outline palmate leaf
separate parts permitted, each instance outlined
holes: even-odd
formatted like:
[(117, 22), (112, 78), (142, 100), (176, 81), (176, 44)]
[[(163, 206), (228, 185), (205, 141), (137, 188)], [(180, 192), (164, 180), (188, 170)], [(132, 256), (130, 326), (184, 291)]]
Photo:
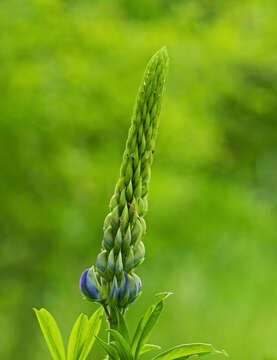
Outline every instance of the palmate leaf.
[(149, 308), (141, 319), (136, 330), (132, 343), (132, 353), (134, 360), (138, 359), (138, 357), (143, 347), (147, 341), (149, 337), (151, 331), (155, 325), (160, 315), (163, 308), (163, 301), (173, 293), (165, 292), (167, 293), (163, 293), (157, 294), (158, 299), (156, 303)]
[(60, 331), (55, 320), (51, 314), (47, 310), (43, 308), (39, 310), (34, 308), (35, 313), (37, 317), (39, 324), (51, 354), (53, 360), (65, 360), (65, 352), (63, 342)]
[(215, 349), (212, 345), (203, 343), (194, 343), (190, 344), (185, 344), (174, 347), (154, 357), (152, 360), (169, 360), (186, 359), (194, 355), (202, 355), (214, 353), (227, 355), (225, 351), (219, 351)]

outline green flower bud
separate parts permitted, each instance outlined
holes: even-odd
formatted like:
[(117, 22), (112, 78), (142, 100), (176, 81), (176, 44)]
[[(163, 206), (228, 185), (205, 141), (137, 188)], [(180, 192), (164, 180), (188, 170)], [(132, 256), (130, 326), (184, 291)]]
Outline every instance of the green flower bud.
[(110, 253), (109, 253), (107, 265), (107, 274), (110, 279), (113, 275), (115, 271), (115, 261), (114, 250), (112, 249)]
[(104, 231), (103, 242), (103, 247), (108, 250), (110, 250), (112, 249), (114, 240), (113, 241), (112, 227), (110, 226)]
[(140, 241), (134, 248), (134, 263), (136, 267), (139, 263), (141, 263), (145, 256), (145, 247), (142, 241)]
[(124, 188), (121, 192), (119, 200), (119, 205), (121, 209), (123, 209), (126, 203), (126, 199), (125, 190)]
[(124, 269), (127, 273), (128, 272), (133, 268), (134, 264), (134, 253), (132, 245), (131, 247), (130, 247), (125, 260), (124, 263)]
[(118, 201), (118, 197), (117, 194), (114, 194), (111, 199), (110, 202), (110, 207), (113, 208), (117, 205)]
[(136, 198), (134, 197), (131, 204), (129, 204), (129, 219), (130, 219), (129, 223), (133, 224), (137, 215), (137, 205)]
[(146, 232), (147, 226), (146, 228), (146, 223), (143, 217), (140, 217), (140, 221), (142, 226), (142, 234), (145, 234)]
[(141, 290), (142, 284), (141, 279), (135, 274), (129, 275), (128, 273), (128, 283), (129, 295), (129, 299), (128, 304), (133, 303), (137, 296)]
[(121, 226), (122, 226), (124, 230), (128, 224), (129, 217), (128, 212), (128, 208), (127, 204), (126, 204), (122, 212), (120, 219)]
[(138, 212), (140, 216), (143, 216), (144, 212), (144, 203), (142, 199), (143, 198), (139, 198), (138, 203)]
[(119, 225), (119, 208), (117, 205), (112, 211), (111, 218), (113, 226), (115, 227)]
[(118, 276), (120, 277), (122, 275), (123, 267), (122, 257), (121, 252), (119, 252), (116, 262), (115, 271), (117, 275)]
[(132, 240), (132, 244), (133, 244), (139, 241), (142, 235), (143, 230), (142, 225), (138, 217), (137, 219), (131, 233)]
[(122, 307), (126, 307), (128, 304), (130, 296), (128, 287), (126, 287), (123, 297), (119, 299), (119, 305)]
[(106, 229), (111, 223), (111, 217), (112, 213), (110, 212), (106, 217), (104, 221), (104, 225), (103, 228)]
[(133, 154), (132, 152), (133, 164), (133, 168), (136, 169), (138, 168), (140, 160), (139, 151), (138, 153), (138, 148), (137, 145)]
[[(141, 169), (142, 164), (139, 162), (139, 164), (135, 171), (133, 181), (133, 188), (135, 188), (140, 187), (141, 190)], [(140, 198), (141, 194), (135, 193), (137, 194), (136, 197), (139, 198)]]
[(131, 181), (133, 173), (132, 161), (128, 161), (127, 168), (126, 166), (125, 181), (125, 185), (129, 185), (127, 184)]
[(133, 195), (133, 190), (132, 181), (130, 181), (127, 187), (126, 192), (126, 197), (129, 203), (130, 202), (131, 202)]
[(107, 264), (107, 251), (105, 250), (98, 254), (96, 261), (96, 267), (98, 271), (102, 274), (104, 274), (106, 270)]
[(131, 244), (131, 234), (130, 225), (129, 225), (126, 232), (124, 236), (123, 242), (123, 246), (122, 247), (124, 252), (128, 252), (127, 251), (129, 248)]
[(119, 253), (117, 252), (121, 249), (123, 241), (122, 236), (121, 230), (119, 227), (115, 238), (114, 247), (114, 249), (115, 253)]
[[(120, 194), (122, 190), (125, 186), (124, 182), (124, 178), (122, 177), (120, 177), (116, 184), (115, 188), (115, 192), (114, 193), (118, 195), (119, 194)], [(121, 165), (122, 167), (125, 162), (123, 160), (123, 164)], [(111, 210), (112, 209), (114, 208), (110, 206)]]
[(114, 276), (112, 286), (110, 293), (110, 300), (112, 304), (113, 304), (117, 303), (118, 297), (118, 285), (116, 276)]
[(147, 195), (142, 199), (143, 201), (143, 214), (145, 214), (148, 210), (148, 204)]

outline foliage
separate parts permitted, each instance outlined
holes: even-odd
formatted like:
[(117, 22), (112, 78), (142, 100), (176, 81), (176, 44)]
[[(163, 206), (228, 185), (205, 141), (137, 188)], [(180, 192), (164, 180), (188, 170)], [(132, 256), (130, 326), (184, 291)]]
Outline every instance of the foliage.
[[(159, 346), (151, 344), (146, 344), (151, 331), (159, 317), (163, 307), (163, 302), (171, 293), (166, 293), (162, 294), (158, 294), (158, 299), (156, 303), (150, 307), (142, 318), (138, 325), (132, 341), (130, 341), (128, 330), (123, 316), (118, 310), (118, 315), (122, 322), (117, 328), (108, 330), (112, 337), (112, 341), (108, 343), (102, 340), (97, 336), (102, 322), (103, 309), (99, 308), (89, 319), (83, 313), (78, 317), (72, 329), (68, 344), (67, 357), (65, 357), (65, 351), (60, 332), (54, 319), (51, 314), (44, 309), (38, 310), (34, 309), (35, 311), (53, 360), (86, 360), (96, 338), (108, 355), (113, 360), (139, 360), (144, 353), (161, 348)], [(224, 351), (215, 350), (212, 345), (200, 343), (194, 344), (183, 344), (172, 348), (155, 356), (153, 360), (159, 359), (162, 360), (174, 360), (188, 358), (191, 356), (216, 353), (225, 355)]]
[(50, 351), (53, 360), (86, 360), (98, 334), (101, 326), (104, 310), (100, 307), (89, 319), (86, 315), (80, 314), (73, 327), (69, 338), (67, 352), (67, 356), (65, 356), (65, 351), (60, 331), (54, 319), (50, 313), (44, 309), (39, 309), (41, 310), (34, 309), (35, 312), (45, 339)]

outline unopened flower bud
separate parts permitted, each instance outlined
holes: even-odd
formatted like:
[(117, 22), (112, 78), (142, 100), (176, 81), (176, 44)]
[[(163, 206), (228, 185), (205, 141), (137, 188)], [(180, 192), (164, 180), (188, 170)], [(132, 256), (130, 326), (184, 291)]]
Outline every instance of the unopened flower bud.
[(113, 240), (112, 227), (110, 226), (104, 231), (103, 240), (103, 247), (108, 250), (111, 250), (113, 246)]
[(88, 300), (93, 301), (100, 301), (100, 284), (99, 284), (93, 267), (89, 268), (91, 269), (86, 269), (82, 274), (80, 280), (80, 288), (82, 292)]
[(123, 240), (122, 237), (121, 229), (119, 227), (115, 238), (114, 249), (116, 253), (121, 249)]
[(111, 215), (112, 224), (114, 227), (118, 226), (119, 222), (119, 211), (118, 206), (117, 206), (113, 208)]
[[(123, 272), (123, 277), (122, 277), (119, 289), (119, 299), (122, 300), (125, 296), (126, 292), (128, 289), (127, 290), (128, 280), (128, 274), (125, 272)], [(129, 295), (128, 296), (129, 298)]]
[(144, 213), (144, 203), (142, 199), (140, 198), (139, 197), (138, 204), (138, 212), (141, 217)]
[(126, 203), (126, 199), (125, 188), (121, 191), (119, 202), (120, 208), (123, 209)]
[(135, 266), (137, 265), (144, 259), (145, 255), (145, 247), (143, 242), (141, 240), (134, 248), (134, 262)]
[(116, 276), (114, 276), (112, 286), (110, 293), (110, 298), (111, 302), (116, 302), (118, 299), (118, 285)]
[(110, 202), (110, 204), (109, 204), (111, 208), (112, 208), (117, 205), (118, 200), (117, 195), (118, 194), (114, 194), (111, 199)]
[(123, 265), (121, 252), (120, 251), (117, 257), (115, 269), (115, 273), (116, 271), (117, 276), (121, 276), (121, 274), (123, 270)]
[(133, 171), (132, 161), (128, 161), (127, 168), (126, 166), (125, 179), (125, 185), (128, 185), (129, 181), (132, 179)]
[(129, 299), (128, 303), (132, 303), (138, 295), (140, 293), (142, 285), (141, 279), (135, 274), (131, 274), (133, 275), (128, 274), (128, 281)]
[(99, 272), (103, 274), (105, 273), (107, 265), (107, 252), (108, 251), (104, 250), (99, 254), (98, 255), (96, 261), (96, 267)]
[(145, 234), (146, 232), (146, 228), (147, 230), (146, 225), (146, 223), (143, 217), (140, 217), (140, 221), (142, 226), (142, 234)]
[(127, 273), (128, 272), (133, 268), (134, 264), (134, 256), (133, 247), (131, 246), (126, 257), (124, 264), (124, 269)]
[(129, 219), (128, 210), (127, 204), (126, 204), (122, 212), (120, 219), (121, 224), (123, 228), (124, 230), (128, 224)]
[(122, 246), (123, 252), (126, 252), (129, 248), (131, 244), (131, 232), (130, 227), (129, 225), (123, 239), (123, 244)]
[(135, 197), (134, 197), (131, 203), (130, 205), (129, 203), (129, 216), (130, 222), (132, 225), (135, 221), (137, 216), (137, 202)]
[(127, 187), (126, 194), (126, 195), (128, 202), (131, 202), (132, 201), (133, 191), (132, 181), (130, 181)]
[(110, 277), (114, 274), (115, 270), (115, 262), (114, 251), (113, 248), (109, 254), (107, 264), (107, 272), (109, 276), (110, 274), (109, 278)]
[(142, 235), (142, 226), (140, 221), (138, 217), (137, 219), (131, 233), (132, 239), (132, 244), (133, 244), (139, 241)]

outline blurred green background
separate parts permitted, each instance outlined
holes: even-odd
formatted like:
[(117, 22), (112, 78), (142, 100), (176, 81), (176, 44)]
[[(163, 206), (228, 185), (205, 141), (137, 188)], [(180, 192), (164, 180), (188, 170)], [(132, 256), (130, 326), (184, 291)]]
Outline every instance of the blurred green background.
[[(0, 114), (0, 260), (1, 283), (0, 290), (0, 360), (50, 359), (31, 307), (45, 307), (55, 315), (65, 338), (80, 311), (90, 313), (97, 307), (82, 300), (78, 287), (80, 272), (94, 262), (100, 247), (103, 222), (118, 173), (135, 97), (146, 64), (151, 55), (163, 45), (167, 45), (171, 61), (151, 185), (146, 243), (147, 259), (138, 271), (143, 280), (144, 294), (137, 304), (129, 309), (127, 316), (133, 330), (139, 316), (153, 300), (155, 292), (170, 290), (176, 294), (169, 301), (151, 340), (165, 347), (186, 342), (208, 342), (225, 349), (237, 360), (254, 359), (270, 359), (277, 356), (277, 238), (276, 234), (277, 200), (276, 186), (277, 176), (277, 106), (276, 1), (246, 0), (242, 1), (202, 0), (98, 0), (0, 0)], [(96, 345), (89, 359), (100, 359), (104, 352)]]

